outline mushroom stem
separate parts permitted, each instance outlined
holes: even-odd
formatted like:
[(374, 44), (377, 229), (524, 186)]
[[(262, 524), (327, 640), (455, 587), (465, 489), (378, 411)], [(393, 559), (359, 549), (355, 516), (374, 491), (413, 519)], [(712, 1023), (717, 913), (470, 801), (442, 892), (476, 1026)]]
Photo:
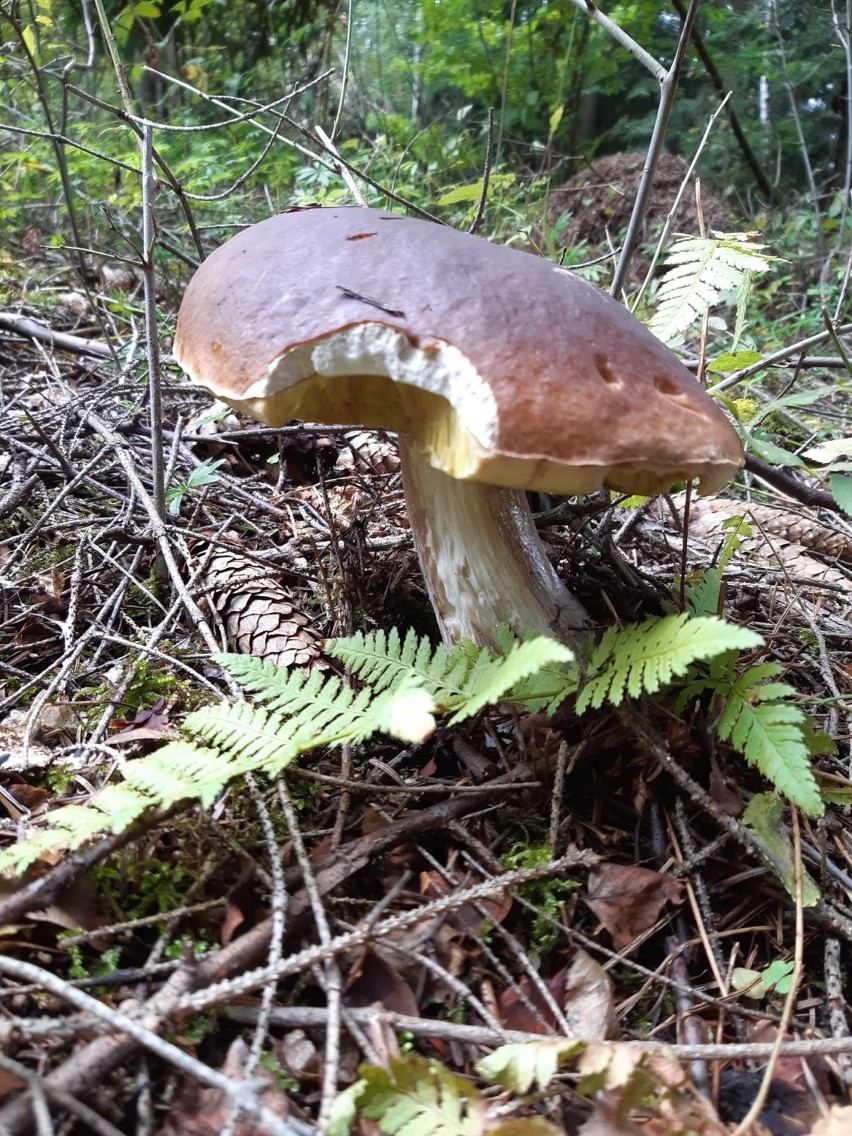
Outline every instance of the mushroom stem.
[(481, 644), (493, 644), (495, 628), (502, 622), (519, 634), (530, 632), (577, 641), (588, 620), (586, 611), (560, 580), (541, 545), (524, 492), (468, 481), (459, 481), (432, 467), (409, 436), (400, 434), (399, 447), (406, 498), (415, 547), (444, 641), (449, 645), (465, 637)]

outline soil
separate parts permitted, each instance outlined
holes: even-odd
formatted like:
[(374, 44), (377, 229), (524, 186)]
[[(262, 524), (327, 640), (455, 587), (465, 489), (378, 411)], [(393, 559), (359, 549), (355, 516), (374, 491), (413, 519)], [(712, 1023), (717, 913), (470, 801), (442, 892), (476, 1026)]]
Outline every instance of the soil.
[[(618, 153), (594, 160), (590, 165), (551, 193), (547, 205), (547, 216), (552, 225), (566, 217), (559, 239), (565, 244), (587, 243), (595, 246), (614, 238), (627, 227), (641, 179), (646, 156), (644, 152)], [(644, 221), (642, 243), (649, 243), (657, 238), (687, 176), (688, 164), (680, 157), (664, 153), (660, 158)], [(692, 176), (689, 181), (673, 219), (672, 232), (698, 235), (700, 228), (695, 189), (699, 179)], [(700, 199), (705, 228), (725, 231), (731, 226), (728, 212), (721, 198), (701, 183)]]

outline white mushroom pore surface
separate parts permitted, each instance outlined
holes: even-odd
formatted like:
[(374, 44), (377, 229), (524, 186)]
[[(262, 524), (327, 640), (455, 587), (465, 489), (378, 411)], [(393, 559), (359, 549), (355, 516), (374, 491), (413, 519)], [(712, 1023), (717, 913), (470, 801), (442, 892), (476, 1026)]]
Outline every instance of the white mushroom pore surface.
[(558, 577), (539, 541), (524, 490), (567, 494), (592, 491), (604, 485), (636, 493), (660, 492), (679, 479), (700, 478), (703, 491), (718, 490), (743, 462), (739, 438), (721, 410), (670, 352), (613, 299), (540, 258), (424, 221), (360, 207), (293, 210), (250, 227), (214, 252), (192, 278), (180, 310), (173, 353), (190, 376), (222, 400), (272, 426), (298, 419), (398, 430), (404, 484), (414, 542), (443, 638), (492, 642), (497, 624), (572, 640), (587, 624), (586, 612)]

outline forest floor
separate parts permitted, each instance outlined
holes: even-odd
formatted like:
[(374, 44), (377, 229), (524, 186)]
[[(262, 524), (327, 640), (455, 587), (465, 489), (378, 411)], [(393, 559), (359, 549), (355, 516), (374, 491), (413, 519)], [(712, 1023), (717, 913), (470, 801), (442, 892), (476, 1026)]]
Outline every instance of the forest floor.
[[(495, 710), (408, 747), (386, 739), (302, 757), (277, 783), (259, 778), (235, 785), (209, 808), (180, 807), (74, 852), (49, 856), (0, 886), (0, 1132), (59, 1131), (186, 1133), (311, 1132), (330, 1101), (329, 1086), (352, 1083), (362, 1062), (381, 1067), (418, 1053), (472, 1083), (475, 1062), (502, 1043), (569, 1035), (585, 1039), (585, 1065), (570, 1066), (546, 1091), (481, 1097), (488, 1122), (517, 1117), (517, 1132), (729, 1133), (754, 1102), (775, 1040), (784, 1041), (754, 1132), (808, 1133), (852, 1085), (844, 983), (852, 950), (852, 831), (842, 802), (817, 822), (778, 809), (776, 848), (761, 845), (740, 815), (765, 782), (713, 734), (705, 717), (637, 703), (623, 713), (527, 715)], [(152, 515), (147, 391), (136, 378), (143, 339), (136, 316), (118, 318), (66, 284), (35, 296), (16, 277), (3, 283), (7, 313), (39, 324), (0, 323), (0, 752), (0, 831), (6, 844), (26, 837), (60, 803), (89, 801), (139, 756), (175, 736), (184, 714), (229, 694), (210, 642), (296, 666), (325, 666), (323, 638), (394, 626), (437, 634), (409, 535), (392, 437), (296, 424), (276, 433), (232, 415), (204, 422), (210, 403), (164, 355), (164, 433), (172, 512), (163, 526)], [(742, 549), (726, 571), (725, 615), (765, 637), (759, 660), (778, 662), (837, 748), (814, 759), (841, 801), (852, 798), (849, 721), (852, 692), (852, 528), (837, 515), (810, 510), (754, 481), (741, 483), (719, 511), (696, 503), (696, 530), (683, 538), (684, 497), (616, 509), (605, 498), (543, 522), (541, 532), (558, 568), (601, 626), (660, 613), (681, 567), (708, 568), (724, 539), (723, 521), (760, 503), (783, 518), (777, 533)], [(794, 834), (813, 893), (798, 903), (779, 880)], [(825, 534), (809, 552), (795, 538), (806, 529)]]

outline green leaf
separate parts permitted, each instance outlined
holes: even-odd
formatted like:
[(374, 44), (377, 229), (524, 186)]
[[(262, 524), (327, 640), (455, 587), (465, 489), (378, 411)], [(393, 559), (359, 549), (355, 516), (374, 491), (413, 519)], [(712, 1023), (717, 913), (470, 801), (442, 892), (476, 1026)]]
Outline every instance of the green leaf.
[(483, 1079), (500, 1085), (504, 1090), (515, 1093), (526, 1094), (535, 1082), (538, 1089), (545, 1089), (556, 1074), (563, 1059), (574, 1055), (582, 1049), (584, 1043), (576, 1039), (560, 1038), (547, 1038), (539, 1041), (503, 1045), (476, 1063), (476, 1071)]
[(549, 117), (548, 124), (549, 128), (549, 132), (551, 136), (555, 134), (562, 120), (564, 112), (564, 106), (558, 105), (554, 110)]
[(847, 515), (852, 516), (852, 477), (837, 474), (829, 477), (828, 481), (830, 489), (835, 501)]
[(484, 1111), (481, 1095), (471, 1083), (453, 1075), (441, 1064), (416, 1055), (391, 1061), (389, 1070), (367, 1065), (360, 1066), (359, 1072), (365, 1086), (358, 1102), (364, 1117), (377, 1120), (380, 1131), (387, 1136), (481, 1136), (483, 1131)]
[(746, 449), (769, 464), (787, 467), (803, 467), (804, 463), (798, 456), (785, 450), (764, 435), (751, 434), (746, 437)]
[(806, 714), (787, 700), (796, 693), (786, 684), (766, 681), (778, 668), (771, 664), (762, 664), (751, 668), (730, 682), (718, 684), (718, 694), (726, 703), (717, 724), (717, 733), (721, 740), (727, 740), (781, 792), (811, 816), (823, 815), (824, 806), (811, 765), (806, 736)]
[(134, 13), (136, 17), (144, 19), (155, 19), (159, 17), (161, 13), (160, 6), (150, 0), (139, 0), (133, 6)]
[(364, 1080), (359, 1079), (337, 1095), (332, 1104), (327, 1130), (328, 1136), (349, 1136), (353, 1129), (356, 1118), (358, 1102), (367, 1086)]
[(651, 330), (665, 342), (675, 339), (706, 314), (712, 306), (731, 294), (737, 296), (737, 316), (736, 343), (742, 326), (744, 309), (753, 275), (767, 271), (774, 259), (763, 252), (765, 245), (755, 241), (753, 234), (735, 233), (709, 238), (688, 238), (677, 241), (670, 251), (665, 272), (658, 289), (658, 309), (650, 324)]
[[(445, 206), (468, 202), (477, 202), (481, 198), (483, 190), (483, 179), (481, 178), (475, 182), (455, 187), (441, 196), (437, 201), (437, 206)], [(493, 190), (507, 188), (514, 183), (515, 177), (511, 174), (492, 174), (489, 180), (489, 190)]]
[[(751, 831), (774, 868), (786, 891), (792, 896), (796, 896), (794, 857), (792, 843), (783, 820), (783, 803), (775, 793), (761, 793), (752, 798), (743, 814), (743, 821)], [(808, 874), (802, 868), (802, 905), (809, 908), (819, 902), (820, 892)]]
[(763, 357), (759, 353), (752, 350), (742, 350), (735, 352), (729, 352), (721, 355), (707, 364), (707, 371), (711, 373), (728, 373), (738, 371), (761, 361)]
[(804, 457), (820, 464), (833, 463), (836, 459), (852, 454), (852, 437), (844, 437), (837, 439), (831, 439), (822, 441), (804, 451)]
[(748, 629), (729, 624), (714, 616), (690, 617), (687, 612), (618, 629), (613, 627), (607, 629), (588, 663), (588, 679), (577, 698), (577, 712), (582, 713), (589, 708), (598, 708), (606, 701), (619, 706), (626, 695), (634, 698), (643, 693), (652, 694), (686, 672), (693, 663), (735, 650), (750, 648), (762, 644), (762, 638)]

